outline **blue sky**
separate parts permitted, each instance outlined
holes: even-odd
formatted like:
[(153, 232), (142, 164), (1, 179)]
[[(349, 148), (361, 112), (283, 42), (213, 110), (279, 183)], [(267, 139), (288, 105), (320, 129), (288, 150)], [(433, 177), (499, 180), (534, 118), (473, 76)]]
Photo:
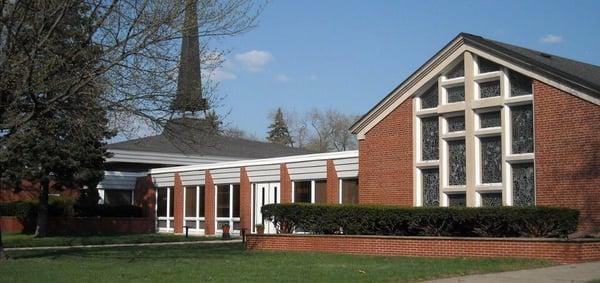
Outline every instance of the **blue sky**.
[(219, 92), (227, 97), (223, 102), (231, 112), (227, 119), (229, 123), (259, 137), (264, 137), (269, 123), (266, 113), (279, 106), (302, 113), (314, 107), (326, 109), (331, 108), (354, 114), (363, 114), (460, 32), (466, 32), (594, 64), (600, 65), (600, 1), (352, 1), (289, 1), (277, 0), (270, 3), (260, 17), (258, 27), (243, 35), (219, 41), (219, 45), (231, 50), (226, 63), (214, 76), (220, 81)]

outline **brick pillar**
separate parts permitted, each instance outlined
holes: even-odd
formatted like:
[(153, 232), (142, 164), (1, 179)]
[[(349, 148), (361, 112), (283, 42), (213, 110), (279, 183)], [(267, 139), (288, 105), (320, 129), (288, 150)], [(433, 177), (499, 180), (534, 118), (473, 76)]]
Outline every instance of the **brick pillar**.
[(215, 229), (215, 188), (213, 180), (211, 174), (209, 170), (205, 170), (205, 235), (215, 235), (216, 230)]
[(179, 173), (175, 173), (174, 178), (174, 209), (173, 208), (174, 214), (174, 233), (180, 234), (183, 233), (184, 217), (183, 213), (184, 199), (184, 191), (182, 182)]
[(138, 206), (142, 208), (144, 212), (144, 216), (154, 219), (156, 215), (156, 209), (155, 211), (156, 203), (156, 192), (150, 175), (142, 177), (138, 177), (136, 180), (136, 183), (134, 191), (134, 205)]
[(339, 181), (336, 170), (334, 165), (333, 160), (327, 160), (327, 203), (332, 204), (338, 204), (339, 202)]
[(281, 203), (291, 203), (292, 199), (292, 182), (289, 175), (287, 167), (285, 164), (281, 164), (280, 167), (280, 175), (281, 199)]
[(249, 178), (245, 169), (243, 166), (240, 171), (240, 216), (241, 228), (250, 231), (251, 227), (251, 184)]

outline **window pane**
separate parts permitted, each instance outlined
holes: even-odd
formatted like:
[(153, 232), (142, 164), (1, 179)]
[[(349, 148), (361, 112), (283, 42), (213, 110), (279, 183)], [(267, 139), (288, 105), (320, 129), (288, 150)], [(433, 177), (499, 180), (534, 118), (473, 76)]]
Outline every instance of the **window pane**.
[(480, 124), (480, 128), (499, 127), (501, 126), (501, 115), (499, 111), (495, 111), (491, 112), (487, 112), (481, 113), (479, 115)]
[(500, 69), (500, 66), (497, 64), (486, 59), (479, 57), (478, 62), (479, 69), (479, 73), (486, 73), (490, 72), (497, 71)]
[(448, 126), (448, 132), (464, 131), (465, 129), (465, 123), (464, 116), (457, 116), (455, 117), (450, 117), (446, 118)]
[[(217, 228), (218, 230), (222, 230), (224, 225), (230, 225), (230, 222), (228, 221), (217, 221)], [(230, 231), (233, 230), (233, 228), (232, 230), (230, 226)]]
[(430, 108), (434, 108), (438, 106), (438, 87), (436, 82), (433, 86), (432, 86), (420, 96), (421, 104), (421, 108), (423, 109)]
[(199, 197), (198, 203), (199, 207), (199, 217), (204, 217), (205, 215), (205, 188), (204, 186), (200, 186)]
[(185, 187), (185, 196), (186, 200), (185, 205), (185, 217), (196, 217), (196, 188), (195, 186), (191, 186), (189, 187)]
[(511, 70), (509, 74), (509, 78), (511, 89), (511, 96), (515, 96), (528, 95), (532, 94), (532, 83), (531, 79), (519, 73), (512, 71)]
[(232, 217), (240, 217), (240, 185), (236, 184), (237, 185), (233, 185), (233, 209), (233, 213)]
[(439, 129), (438, 117), (431, 117), (427, 118), (421, 118), (422, 128), (422, 160), (437, 160), (439, 155), (439, 143), (438, 139)]
[(534, 153), (533, 120), (533, 110), (531, 105), (524, 105), (522, 106), (516, 106), (511, 108), (512, 124), (512, 153)]
[(358, 179), (343, 179), (342, 182), (342, 204), (358, 204)]
[(327, 185), (326, 180), (320, 180), (315, 182), (315, 203), (326, 203), (327, 201)]
[(438, 169), (424, 169), (420, 171), (422, 171), (423, 195), (423, 206), (428, 207), (439, 206), (439, 173)]
[[(157, 211), (157, 216), (160, 217), (166, 217), (167, 215), (167, 188), (158, 188)], [(166, 228), (166, 222), (165, 224), (164, 228), (165, 226)]]
[(198, 229), (205, 229), (205, 221), (198, 221), (199, 225), (197, 228)]
[(501, 140), (502, 139), (498, 136), (492, 137), (481, 138), (481, 165), (482, 183), (500, 183), (502, 175), (501, 166), (502, 161)]
[(481, 203), (483, 207), (493, 207), (502, 206), (502, 193), (500, 192), (497, 192), (493, 193), (481, 193)]
[[(194, 220), (186, 220), (185, 222), (185, 226), (186, 226), (190, 229), (196, 229), (196, 221)], [(185, 233), (185, 230), (184, 231)]]
[(301, 202), (305, 202), (310, 203), (311, 201), (311, 182), (309, 181), (302, 181), (300, 182), (295, 182), (294, 185), (294, 202), (299, 203)]
[(230, 203), (230, 194), (229, 185), (219, 185), (217, 188), (217, 217), (230, 217), (229, 213)]
[(455, 65), (453, 69), (452, 69), (446, 74), (446, 78), (450, 79), (452, 78), (463, 77), (464, 75), (464, 65), (463, 61), (462, 61)]
[(483, 98), (496, 97), (500, 96), (500, 83), (497, 79), (496, 81), (492, 81), (479, 83), (480, 94), (480, 98)]
[[(169, 199), (170, 204), (169, 211), (169, 217), (174, 217), (174, 189), (172, 188), (169, 189), (169, 193), (170, 201)], [(172, 225), (171, 227), (173, 227)]]
[(513, 186), (513, 204), (516, 206), (523, 206), (534, 205), (535, 201), (535, 195), (534, 168), (533, 163), (525, 163), (521, 164), (512, 164)]
[(132, 191), (128, 190), (111, 190), (109, 189), (104, 191), (104, 204), (109, 205), (131, 205), (132, 203)]
[(448, 162), (449, 168), (449, 185), (466, 185), (466, 149), (464, 140), (458, 140), (456, 141), (448, 141), (449, 158)]
[(446, 89), (447, 93), (447, 102), (450, 103), (464, 101), (465, 99), (465, 90), (464, 85), (460, 85), (462, 86), (457, 86), (448, 88)]
[(466, 205), (466, 194), (464, 193), (455, 193), (453, 194), (447, 194), (449, 207), (465, 207)]
[(167, 226), (167, 221), (165, 220), (158, 220), (157, 224), (159, 228), (166, 228)]

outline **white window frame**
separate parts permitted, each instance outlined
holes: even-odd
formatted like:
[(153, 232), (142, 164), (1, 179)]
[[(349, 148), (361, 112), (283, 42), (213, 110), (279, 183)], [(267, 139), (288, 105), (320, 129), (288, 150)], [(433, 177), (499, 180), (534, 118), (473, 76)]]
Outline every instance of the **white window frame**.
[[(535, 147), (533, 153), (517, 154), (512, 154), (512, 131), (511, 106), (528, 105), (533, 106), (534, 102), (533, 85), (531, 94), (513, 97), (510, 96), (509, 70), (501, 65), (499, 70), (491, 72), (480, 74), (478, 70), (478, 55), (473, 55), (469, 59), (466, 52), (454, 61), (445, 72), (453, 68), (456, 63), (463, 61), (466, 69), (464, 77), (446, 79), (444, 75), (440, 75), (437, 79), (438, 89), (438, 107), (422, 109), (420, 95), (415, 96), (413, 106), (414, 116), (413, 120), (414, 180), (414, 206), (423, 206), (423, 185), (422, 169), (438, 168), (440, 182), (439, 187), (439, 198), (440, 206), (448, 206), (447, 194), (458, 193), (465, 193), (467, 198), (467, 206), (482, 206), (481, 195), (485, 193), (502, 192), (503, 198), (503, 205), (513, 206), (512, 175), (512, 164), (521, 163), (533, 163), (535, 172)], [(502, 147), (502, 183), (481, 184), (481, 150), (480, 137), (500, 136)], [(465, 186), (450, 186), (448, 181), (449, 177), (448, 172), (449, 163), (448, 141), (464, 139), (467, 146), (466, 160), (467, 164), (474, 164), (474, 170), (467, 169), (467, 179)], [(422, 126), (421, 119), (430, 117), (439, 117), (439, 160), (422, 160)], [(478, 83), (496, 80), (500, 82), (501, 92), (499, 97), (480, 98)], [(500, 110), (501, 122), (500, 127), (480, 128), (479, 113)], [(465, 85), (465, 102), (447, 103), (447, 95), (446, 88), (454, 86), (461, 83)], [(465, 131), (448, 133), (447, 117), (465, 115)], [(422, 87), (425, 92), (430, 87)], [(472, 119), (469, 123), (466, 119)]]
[[(234, 223), (240, 224), (240, 217), (233, 217), (233, 191), (234, 185), (240, 186), (240, 214), (241, 212), (241, 188), (240, 184), (236, 183), (235, 184), (231, 183), (231, 184), (214, 184), (215, 192), (214, 200), (215, 202), (214, 210), (215, 220), (215, 230), (217, 234), (222, 234), (223, 232), (222, 228), (218, 226), (218, 222), (228, 221), (230, 228), (230, 234), (239, 235), (241, 230), (237, 229), (234, 229)], [(218, 217), (217, 211), (218, 207), (218, 193), (219, 187), (224, 185), (228, 185), (229, 189), (229, 217)]]
[[(172, 187), (162, 187), (167, 190), (167, 198), (166, 217), (158, 217), (157, 213), (158, 209), (158, 189), (156, 190), (155, 195), (155, 199), (157, 200), (157, 204), (155, 207), (155, 215), (157, 220), (156, 223), (156, 228), (158, 232), (174, 232), (174, 227), (171, 227), (171, 221), (174, 221), (174, 215), (170, 215), (170, 203), (171, 193)], [(166, 221), (166, 227), (159, 227), (158, 224), (159, 220), (162, 221)]]
[[(200, 222), (204, 221), (204, 227), (206, 226), (205, 217), (200, 217), (200, 191), (202, 187), (205, 191), (205, 186), (196, 185), (198, 186), (183, 186), (184, 193), (183, 206), (184, 226), (186, 225), (186, 221), (196, 221), (196, 228), (190, 228), (189, 231), (190, 233), (205, 235), (205, 228), (200, 228)], [(189, 217), (185, 216), (186, 214), (187, 196), (186, 192), (189, 187), (196, 187), (196, 217)], [(185, 232), (185, 227), (184, 230)]]

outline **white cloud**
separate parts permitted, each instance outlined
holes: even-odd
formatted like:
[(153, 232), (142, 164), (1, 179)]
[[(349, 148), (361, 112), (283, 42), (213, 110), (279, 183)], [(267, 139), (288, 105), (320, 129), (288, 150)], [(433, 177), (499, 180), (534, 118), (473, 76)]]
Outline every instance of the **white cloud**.
[(271, 53), (267, 51), (256, 50), (252, 50), (247, 52), (243, 53), (236, 54), (234, 58), (247, 70), (251, 72), (257, 72), (263, 70), (266, 65), (274, 59)]
[(539, 40), (543, 43), (552, 44), (556, 44), (564, 42), (564, 38), (562, 36), (558, 35), (550, 34), (548, 34), (546, 35)]
[(292, 80), (287, 76), (283, 74), (277, 74), (275, 77), (276, 80), (280, 82), (288, 82)]
[(318, 78), (315, 74), (311, 74), (309, 77), (310, 80), (317, 80)]
[(233, 73), (226, 70), (222, 68), (218, 68), (208, 73), (208, 75), (211, 80), (220, 81), (233, 80), (237, 79), (237, 76)]

